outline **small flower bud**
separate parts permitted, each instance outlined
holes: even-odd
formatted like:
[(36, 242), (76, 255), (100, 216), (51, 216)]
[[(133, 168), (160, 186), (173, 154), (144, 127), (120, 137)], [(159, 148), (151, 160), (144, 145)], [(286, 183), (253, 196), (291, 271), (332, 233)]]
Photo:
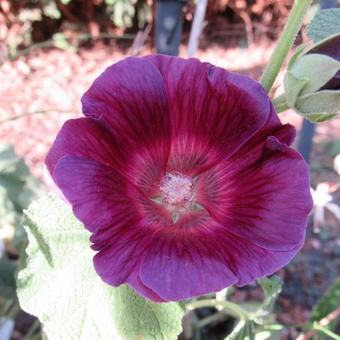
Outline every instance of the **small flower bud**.
[(320, 122), (329, 119), (340, 112), (340, 34), (338, 34), (323, 40), (317, 43), (308, 49), (300, 48), (291, 59), (284, 80), (284, 84), (287, 104), (297, 112), (313, 122)]

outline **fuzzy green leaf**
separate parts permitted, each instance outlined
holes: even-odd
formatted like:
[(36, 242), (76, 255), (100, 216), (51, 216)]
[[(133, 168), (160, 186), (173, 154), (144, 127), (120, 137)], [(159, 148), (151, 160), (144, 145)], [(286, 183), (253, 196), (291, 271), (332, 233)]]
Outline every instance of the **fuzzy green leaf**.
[(335, 34), (340, 34), (340, 9), (332, 8), (334, 9), (325, 9), (321, 10), (315, 15), (310, 24), (307, 34), (309, 38), (316, 42), (317, 42)]
[(90, 234), (74, 216), (69, 206), (55, 195), (50, 195), (32, 203), (26, 213), (26, 223), (25, 227), (29, 240), (27, 265), (25, 269), (21, 270), (18, 277), (18, 294), (21, 307), (26, 311), (38, 317), (44, 326), (44, 330), (50, 340), (77, 340), (94, 339), (98, 340), (117, 339), (127, 340), (132, 339), (158, 340), (175, 339), (177, 334), (181, 331), (181, 318), (184, 310), (177, 303), (155, 304), (135, 294), (133, 290), (127, 286), (115, 288), (105, 284), (95, 272), (92, 262), (93, 252), (90, 247), (89, 240)]
[(291, 71), (287, 71), (284, 78), (284, 84), (287, 103), (289, 106), (293, 108), (298, 97), (302, 90), (308, 83), (308, 79), (300, 79), (296, 78), (294, 74)]
[(319, 89), (329, 81), (340, 69), (340, 62), (328, 56), (319, 54), (308, 54), (299, 58), (291, 68), (290, 71), (297, 79), (307, 80), (306, 84), (301, 90), (299, 96), (317, 91)]
[(320, 122), (324, 121), (333, 117), (340, 112), (340, 90), (337, 91), (327, 90), (322, 91), (306, 95), (299, 98), (296, 103), (295, 107), (297, 111), (308, 119), (314, 122)]

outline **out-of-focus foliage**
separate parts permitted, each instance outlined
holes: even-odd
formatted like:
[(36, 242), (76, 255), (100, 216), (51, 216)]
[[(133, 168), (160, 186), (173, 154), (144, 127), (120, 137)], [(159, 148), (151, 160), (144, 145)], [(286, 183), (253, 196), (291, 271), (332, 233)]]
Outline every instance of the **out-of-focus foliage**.
[[(122, 34), (122, 30), (131, 29), (136, 31), (142, 28), (152, 20), (151, 9), (152, 11), (152, 2), (144, 0), (50, 0), (34, 1), (36, 0), (20, 1), (14, 1), (4, 0), (0, 2), (0, 39), (7, 42), (0, 51), (0, 62), (2, 53), (9, 57), (16, 57), (19, 51), (38, 44), (39, 47), (55, 47), (65, 49), (69, 49), (70, 45), (67, 34), (72, 31), (81, 34), (87, 34), (88, 40), (92, 37), (101, 36), (105, 38), (116, 33)], [(81, 40), (86, 40), (83, 35)]]
[(39, 196), (42, 191), (40, 183), (31, 175), (29, 170), (23, 160), (16, 155), (11, 145), (7, 144), (0, 144), (0, 241), (2, 245), (0, 252), (0, 296), (15, 296), (15, 284), (16, 262), (9, 259), (6, 253), (5, 243), (11, 241), (11, 246), (10, 250), (11, 256), (18, 257), (23, 250), (26, 243), (26, 238), (23, 230), (20, 224), (23, 211), (33, 199)]
[[(38, 47), (56, 47), (68, 50), (74, 41), (74, 35), (70, 32), (75, 32), (82, 35), (81, 41), (100, 37), (104, 39), (120, 36), (124, 33), (135, 33), (153, 21), (153, 16), (155, 12), (155, 0), (43, 0), (39, 1), (33, 0), (22, 1), (16, 0), (1, 0), (0, 5), (0, 40), (5, 42), (0, 49), (0, 59), (14, 58), (21, 54), (20, 51), (30, 52), (31, 46)], [(243, 36), (247, 38), (248, 44), (252, 44), (258, 37), (265, 36), (272, 38), (277, 38), (285, 22), (292, 4), (293, 0), (213, 0), (208, 3), (206, 18), (208, 24), (206, 34), (216, 36)], [(183, 17), (187, 24), (191, 22), (195, 8), (195, 0), (183, 1)], [(190, 29), (190, 25), (184, 25), (184, 30)]]
[(207, 12), (207, 18), (210, 23), (214, 19), (216, 20), (222, 13), (226, 11), (233, 14), (229, 21), (234, 21), (238, 20), (243, 21), (246, 26), (250, 25), (255, 35), (258, 31), (267, 31), (267, 34), (271, 37), (276, 38), (285, 23), (294, 0), (236, 0), (211, 0), (208, 5)]
[(7, 144), (0, 144), (0, 239), (4, 239), (10, 236), (10, 228), (15, 232), (17, 232), (18, 225), (21, 220), (23, 209), (25, 209), (32, 200), (39, 196), (42, 191), (42, 188), (39, 181), (32, 176), (28, 168), (22, 159), (16, 155), (11, 145)]
[(24, 258), (23, 254), (27, 243), (26, 239), (26, 235), (21, 225), (23, 211), (29, 204), (43, 192), (42, 186), (38, 180), (32, 176), (28, 168), (22, 159), (16, 155), (12, 146), (8, 144), (0, 144), (0, 338), (5, 340), (10, 338), (14, 325), (14, 320), (20, 310), (17, 299), (16, 292), (16, 277), (18, 269)]
[(15, 280), (16, 268), (14, 264), (9, 260), (5, 258), (1, 258), (0, 261), (0, 284), (1, 296), (4, 298), (10, 298), (14, 296), (15, 296), (15, 286), (16, 288)]
[[(203, 308), (210, 305), (216, 306), (217, 310), (215, 314), (209, 314), (205, 317), (193, 320), (192, 326), (193, 340), (209, 338), (209, 333), (207, 327), (215, 322), (221, 321), (225, 323), (226, 327), (224, 331), (226, 335), (225, 340), (242, 340), (246, 339), (251, 340), (269, 339), (274, 340), (279, 339), (279, 331), (284, 327), (277, 323), (272, 312), (276, 300), (281, 290), (283, 282), (279, 277), (275, 276), (261, 278), (258, 283), (262, 290), (264, 295), (264, 299), (262, 303), (255, 301), (246, 301), (237, 305), (226, 301), (230, 287), (216, 294), (216, 299), (206, 301), (202, 300), (189, 302), (187, 306), (189, 310)], [(201, 337), (200, 334), (205, 334), (206, 337)]]
[(338, 333), (340, 326), (340, 308), (339, 304), (340, 298), (340, 278), (338, 278), (330, 289), (324, 295), (319, 302), (314, 308), (310, 317), (310, 323), (306, 327), (307, 332), (305, 333), (315, 336), (313, 339), (323, 340), (332, 339), (340, 339)]
[(319, 303), (314, 309), (311, 316), (311, 321), (319, 321), (335, 310), (340, 307), (339, 305), (340, 299), (340, 278), (338, 278), (334, 284), (329, 290), (322, 298)]

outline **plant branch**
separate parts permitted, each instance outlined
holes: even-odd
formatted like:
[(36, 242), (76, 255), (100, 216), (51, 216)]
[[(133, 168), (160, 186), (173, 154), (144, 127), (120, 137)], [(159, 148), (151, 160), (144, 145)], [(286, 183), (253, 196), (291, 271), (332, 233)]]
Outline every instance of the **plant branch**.
[(334, 333), (334, 332), (327, 328), (326, 327), (322, 327), (319, 323), (314, 323), (313, 325), (314, 329), (323, 333), (332, 339), (336, 340), (340, 340), (340, 336)]
[(288, 53), (294, 42), (296, 36), (302, 25), (304, 17), (311, 3), (311, 0), (295, 0), (290, 14), (287, 20), (286, 24), (278, 42), (278, 44), (273, 53), (268, 63), (260, 80), (260, 82), (266, 90), (268, 92), (269, 92), (274, 83), (276, 78), (285, 59)]
[(248, 318), (247, 312), (237, 305), (231, 302), (227, 301), (220, 301), (211, 299), (209, 300), (202, 300), (194, 302), (191, 303), (187, 305), (188, 310), (205, 307), (221, 307), (226, 310), (230, 311), (233, 315), (243, 320), (247, 320)]
[(277, 113), (280, 113), (289, 109), (289, 107), (286, 101), (286, 99), (285, 94), (282, 94), (272, 100), (273, 105), (275, 106)]

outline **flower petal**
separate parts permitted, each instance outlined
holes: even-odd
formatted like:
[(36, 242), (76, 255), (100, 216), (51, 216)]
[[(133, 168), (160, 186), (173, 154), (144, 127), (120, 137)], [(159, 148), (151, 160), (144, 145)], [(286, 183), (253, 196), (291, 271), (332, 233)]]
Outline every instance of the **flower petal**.
[(154, 63), (162, 74), (165, 83), (171, 110), (173, 140), (169, 168), (184, 172), (200, 172), (218, 161), (229, 157), (237, 150), (267, 122), (271, 108), (270, 100), (261, 85), (245, 76), (232, 73), (206, 63), (202, 63), (196, 59), (184, 59), (167, 56), (150, 56), (145, 58)]
[(302, 246), (302, 241), (289, 251), (274, 251), (262, 248), (248, 240), (232, 233), (224, 226), (215, 221), (210, 217), (201, 218), (201, 222), (197, 220), (193, 223), (193, 219), (181, 227), (177, 226), (172, 229), (164, 229), (155, 234), (148, 252), (141, 264), (140, 275), (142, 282), (165, 300), (182, 300), (187, 298), (217, 291), (233, 284), (240, 286), (251, 283), (256, 279), (273, 273), (281, 268), (289, 262)]
[(180, 230), (176, 228), (176, 230), (163, 230), (158, 233), (153, 240), (150, 248), (142, 263), (140, 271), (140, 275), (142, 282), (165, 300), (177, 301), (220, 290), (236, 282), (237, 279), (228, 267), (226, 261), (221, 257), (221, 253), (214, 243), (215, 238), (203, 233), (201, 229), (193, 229)]
[(45, 162), (51, 176), (57, 163), (63, 156), (70, 155), (82, 158), (96, 161), (102, 164), (117, 168), (121, 158), (116, 151), (115, 141), (107, 130), (91, 119), (85, 118), (80, 118), (76, 119), (71, 119), (64, 123), (47, 155)]
[(134, 212), (136, 197), (138, 198), (138, 194), (135, 188), (131, 185), (111, 168), (105, 165), (93, 161), (71, 156), (64, 156), (58, 161), (53, 174), (54, 180), (66, 198), (71, 204), (75, 215), (84, 224), (86, 228), (93, 232), (103, 227), (113, 225), (117, 228), (123, 224), (129, 219), (135, 216)]
[(131, 275), (128, 280), (129, 285), (133, 287), (137, 293), (155, 302), (167, 302), (167, 300), (165, 300), (159, 296), (153, 291), (144, 285), (139, 276), (140, 275), (133, 276)]
[(140, 263), (144, 258), (146, 251), (150, 245), (150, 235), (144, 231), (143, 227), (138, 229), (139, 226), (124, 225), (126, 226), (116, 231), (116, 233), (106, 240), (106, 246), (97, 253), (94, 258), (94, 264), (96, 271), (103, 281), (114, 286), (118, 286), (124, 283), (130, 284), (137, 292), (154, 301), (160, 302), (164, 302), (165, 300), (158, 296), (155, 292), (144, 285), (139, 276)]
[[(83, 110), (85, 115), (101, 122), (110, 130), (117, 145), (122, 145), (127, 163), (131, 164), (132, 173), (129, 175), (132, 182), (144, 187), (158, 177), (160, 172), (164, 173), (171, 145), (171, 124), (167, 97), (162, 77), (156, 67), (145, 59), (133, 57), (129, 57), (107, 68), (94, 82), (82, 98)], [(135, 164), (143, 164), (137, 167)]]
[(150, 236), (140, 224), (140, 218), (133, 206), (132, 200), (127, 199), (129, 195), (121, 194), (128, 189), (121, 178), (109, 167), (92, 161), (70, 156), (65, 156), (57, 163), (54, 174), (57, 184), (61, 189), (65, 197), (71, 202), (75, 215), (84, 223), (86, 227), (94, 233), (91, 237), (93, 248), (99, 251), (94, 258), (95, 269), (104, 281), (112, 285), (117, 286), (123, 283), (129, 283), (141, 294), (154, 301), (160, 302), (165, 301), (154, 292), (143, 284), (139, 277), (139, 265), (147, 246), (150, 241)]
[[(304, 239), (308, 216), (312, 206), (307, 165), (299, 154), (280, 142), (274, 137), (268, 137), (265, 143), (254, 149), (245, 147), (228, 160), (220, 164), (200, 178), (201, 192), (200, 203), (208, 210), (212, 217), (231, 232), (262, 248), (277, 251), (288, 251), (296, 248)], [(257, 160), (253, 156), (257, 154)]]
[(271, 275), (284, 266), (293, 258), (303, 245), (303, 240), (292, 249), (287, 251), (274, 251), (262, 248), (258, 246), (246, 239), (229, 232), (225, 225), (215, 224), (210, 226), (214, 229), (215, 246), (222, 250), (224, 254), (223, 256), (228, 266), (237, 278), (237, 286), (243, 286), (251, 283), (256, 279), (266, 276)]

